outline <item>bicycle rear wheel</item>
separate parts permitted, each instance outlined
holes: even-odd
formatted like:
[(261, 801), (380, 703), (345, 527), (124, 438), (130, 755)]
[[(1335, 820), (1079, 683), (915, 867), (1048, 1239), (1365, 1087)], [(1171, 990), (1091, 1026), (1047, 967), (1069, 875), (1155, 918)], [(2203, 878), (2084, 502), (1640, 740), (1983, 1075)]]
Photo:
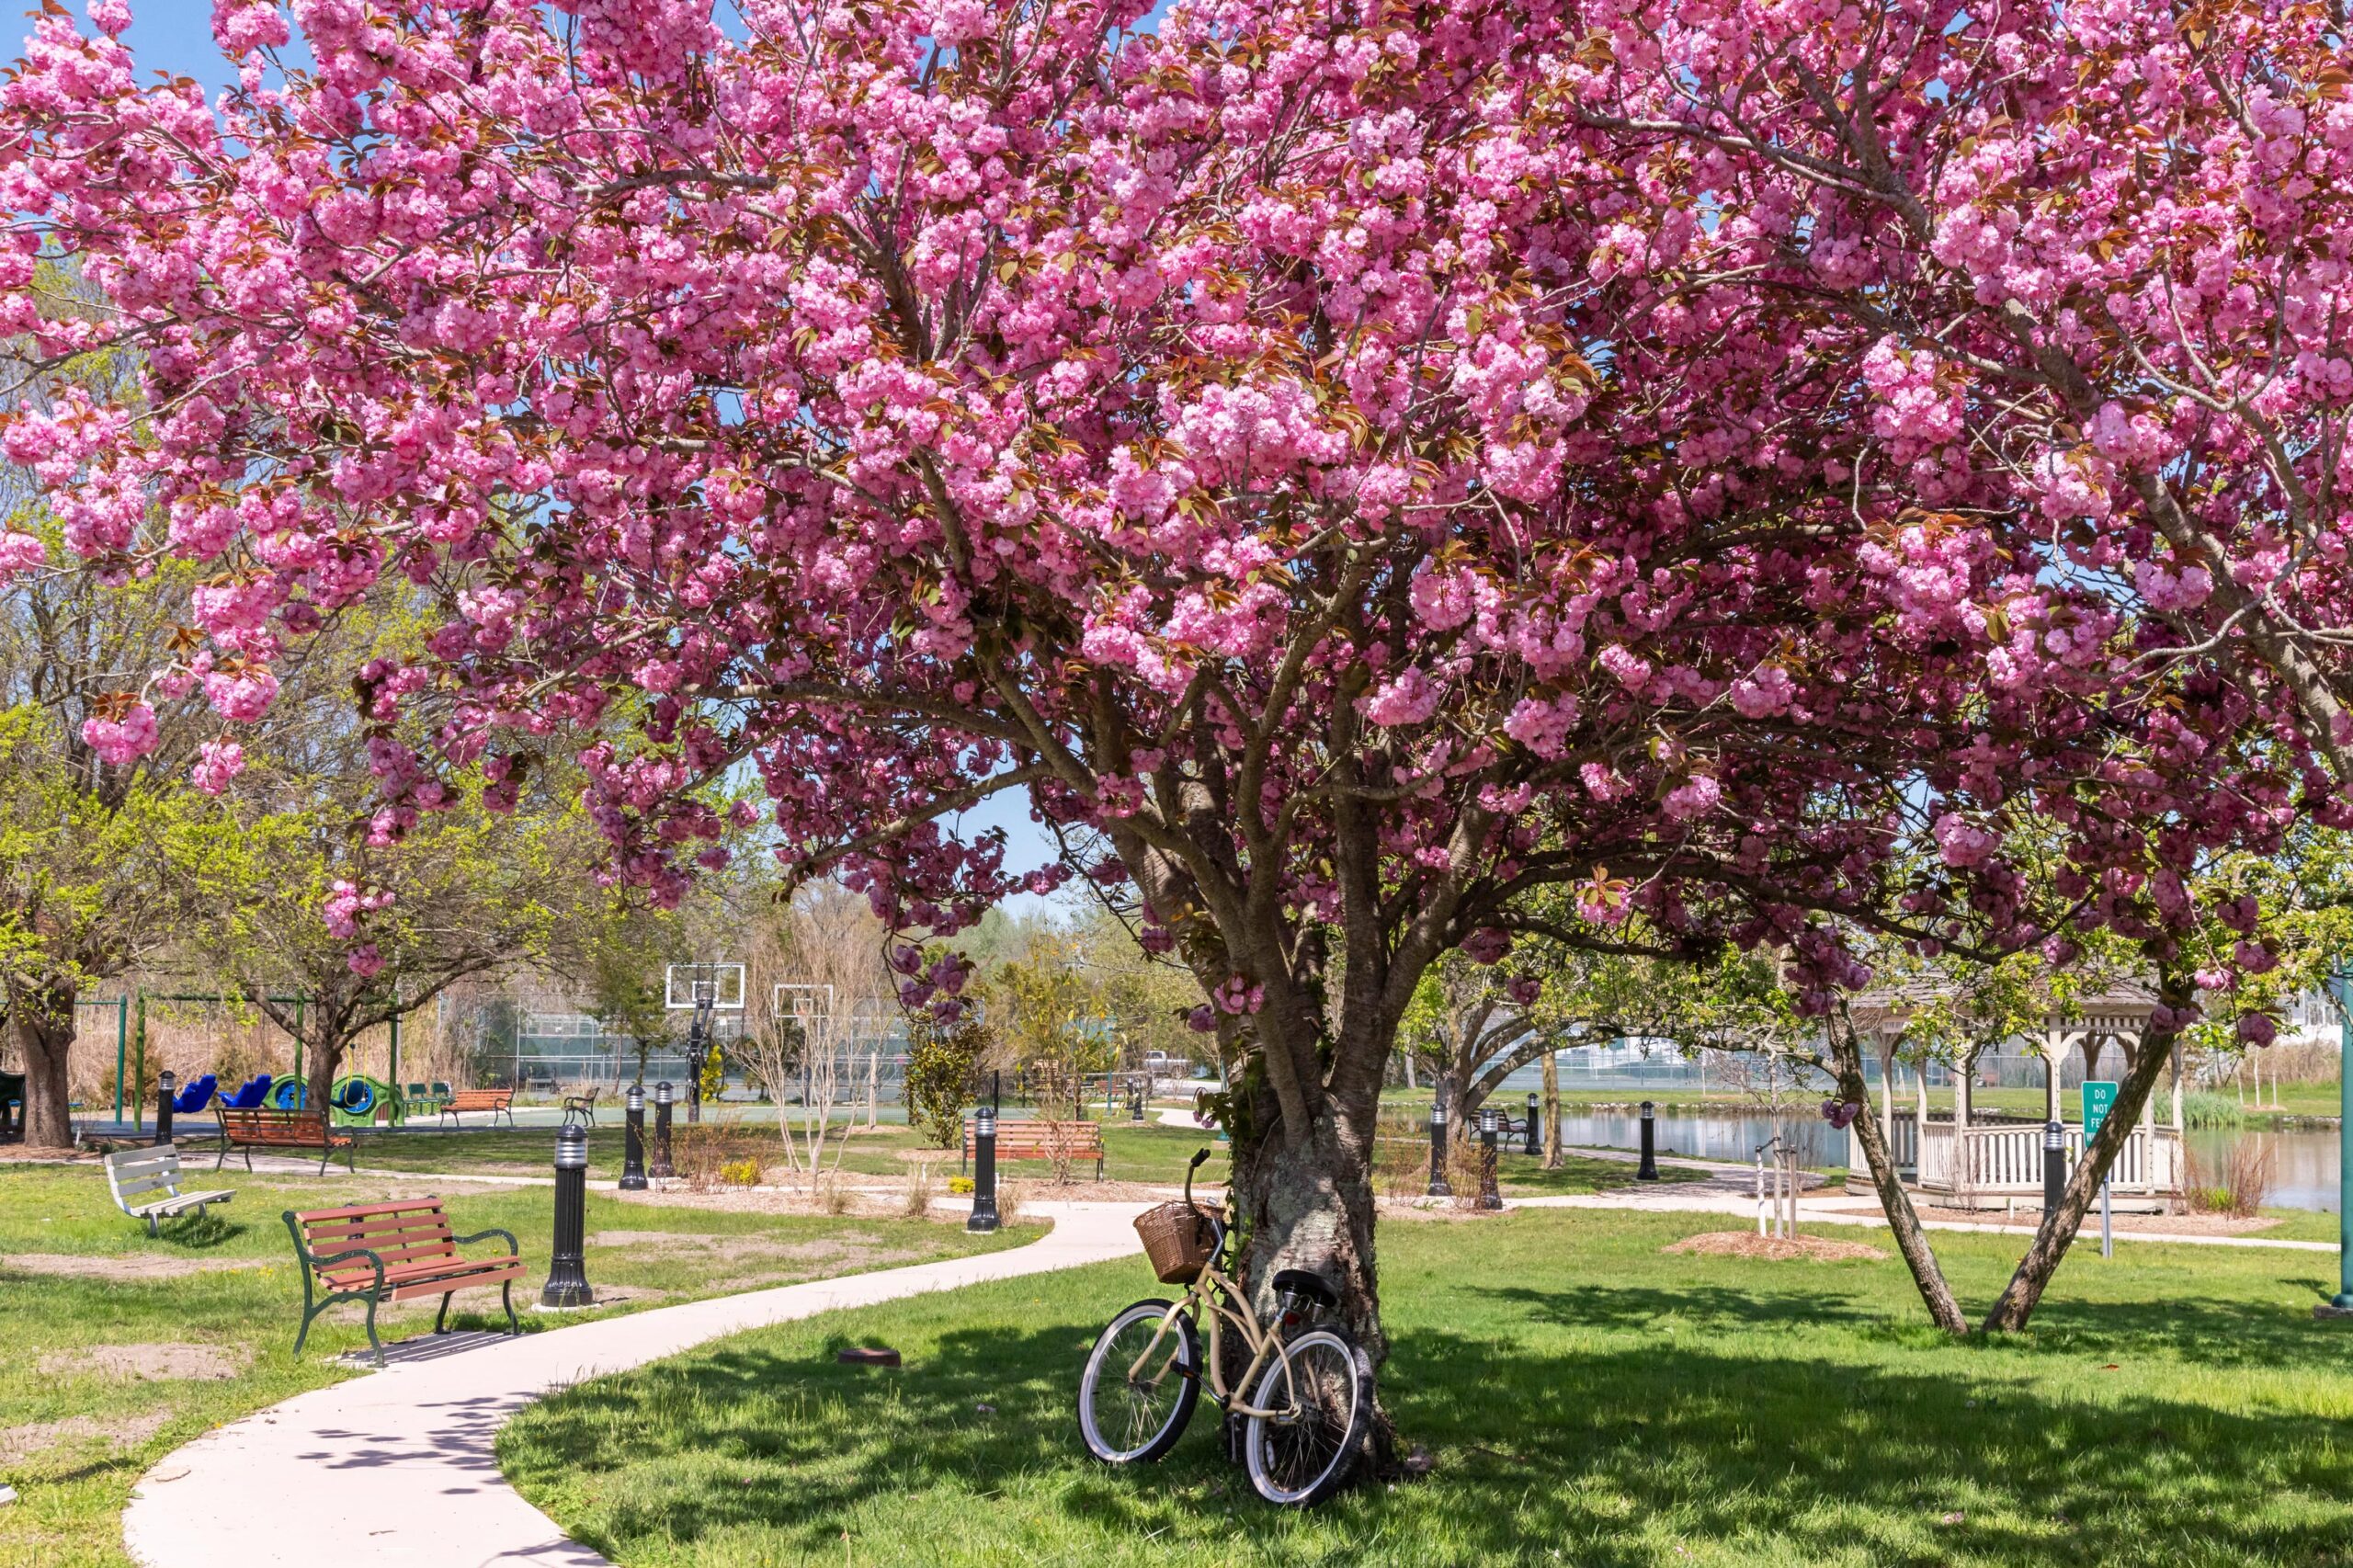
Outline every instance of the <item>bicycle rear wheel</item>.
[(1348, 1336), (1335, 1328), (1317, 1328), (1296, 1336), (1261, 1377), (1249, 1403), (1258, 1409), (1283, 1412), (1276, 1416), (1251, 1415), (1245, 1429), (1245, 1459), (1253, 1487), (1268, 1502), (1290, 1506), (1313, 1506), (1331, 1497), (1347, 1483), (1361, 1453), (1370, 1425), (1374, 1399), (1373, 1372), (1368, 1357)]
[(1112, 1464), (1158, 1460), (1173, 1447), (1190, 1419), (1199, 1397), (1201, 1359), (1197, 1332), (1190, 1318), (1179, 1315), (1164, 1335), (1160, 1327), (1172, 1304), (1165, 1300), (1144, 1300), (1123, 1310), (1099, 1335), (1082, 1373), (1076, 1403), (1083, 1438), (1095, 1458)]

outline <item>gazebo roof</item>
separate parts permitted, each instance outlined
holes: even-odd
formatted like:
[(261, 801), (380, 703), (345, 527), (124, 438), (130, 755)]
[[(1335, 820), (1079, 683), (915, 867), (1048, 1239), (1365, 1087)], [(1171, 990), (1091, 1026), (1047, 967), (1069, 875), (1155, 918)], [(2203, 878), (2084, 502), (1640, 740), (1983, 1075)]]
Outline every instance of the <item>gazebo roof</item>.
[[(2077, 997), (2069, 1004), (2048, 1003), (2042, 1026), (2047, 1029), (2081, 1029), (2109, 1035), (2141, 1032), (2156, 1004), (2154, 989), (2143, 982), (2128, 980), (2114, 983), (2097, 994)], [(1943, 983), (1918, 982), (1857, 994), (1849, 1005), (1849, 1014), (1859, 1033), (1881, 1035), (1899, 1033), (1925, 1006), (1954, 996), (1956, 988)]]

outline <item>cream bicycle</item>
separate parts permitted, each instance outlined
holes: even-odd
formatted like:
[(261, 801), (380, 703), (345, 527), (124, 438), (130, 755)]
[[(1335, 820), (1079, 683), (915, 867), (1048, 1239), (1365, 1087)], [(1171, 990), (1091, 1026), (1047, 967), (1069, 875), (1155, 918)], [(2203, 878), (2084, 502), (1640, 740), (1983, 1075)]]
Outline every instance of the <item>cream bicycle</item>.
[[(1280, 1269), (1271, 1280), (1279, 1307), (1276, 1324), (1262, 1327), (1246, 1295), (1220, 1268), (1230, 1234), (1223, 1208), (1203, 1209), (1191, 1199), (1192, 1176), (1211, 1152), (1203, 1148), (1188, 1167), (1184, 1200), (1149, 1210), (1136, 1221), (1160, 1279), (1188, 1287), (1177, 1301), (1144, 1300), (1123, 1310), (1099, 1335), (1086, 1361), (1078, 1390), (1078, 1415), (1085, 1442), (1097, 1459), (1113, 1465), (1160, 1460), (1174, 1447), (1194, 1414), (1205, 1372), (1213, 1399), (1241, 1425), (1241, 1457), (1255, 1489), (1269, 1502), (1300, 1507), (1322, 1503), (1345, 1485), (1363, 1448), (1375, 1397), (1370, 1360), (1342, 1327), (1322, 1321), (1337, 1308), (1337, 1297), (1326, 1281), (1304, 1270)], [(1221, 1333), (1230, 1324), (1249, 1354), (1248, 1366), (1231, 1388), (1224, 1378)], [(1205, 1365), (1197, 1321), (1206, 1323), (1209, 1355)]]

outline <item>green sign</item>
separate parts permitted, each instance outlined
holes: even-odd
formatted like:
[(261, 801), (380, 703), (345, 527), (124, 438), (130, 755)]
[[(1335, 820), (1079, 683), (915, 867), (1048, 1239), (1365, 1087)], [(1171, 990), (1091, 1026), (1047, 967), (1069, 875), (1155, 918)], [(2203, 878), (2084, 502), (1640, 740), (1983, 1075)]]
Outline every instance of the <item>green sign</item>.
[(2082, 1085), (2084, 1138), (2086, 1144), (2096, 1136), (2118, 1097), (2118, 1084), (2108, 1081), (2086, 1081)]

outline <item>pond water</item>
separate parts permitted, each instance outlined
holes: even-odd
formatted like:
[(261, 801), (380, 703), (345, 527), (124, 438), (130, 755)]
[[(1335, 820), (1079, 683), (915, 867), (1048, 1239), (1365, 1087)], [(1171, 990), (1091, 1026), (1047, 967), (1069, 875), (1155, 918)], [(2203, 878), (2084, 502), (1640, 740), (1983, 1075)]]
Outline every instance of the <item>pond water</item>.
[[(2249, 1141), (2270, 1153), (2272, 1171), (2271, 1206), (2335, 1212), (2338, 1207), (2339, 1135), (2334, 1128), (2279, 1130), (2209, 1129), (2190, 1133), (2191, 1148), (2203, 1160), (2220, 1162), (2236, 1142)], [(1703, 1113), (1660, 1110), (1655, 1117), (1658, 1153), (1746, 1165), (1753, 1162), (1756, 1148), (1774, 1135), (1769, 1118), (1738, 1111)], [(1636, 1149), (1641, 1145), (1639, 1113), (1563, 1108), (1563, 1135), (1568, 1146)], [(1784, 1128), (1808, 1166), (1845, 1164), (1846, 1138), (1813, 1114), (1790, 1117)], [(1509, 1102), (1516, 1114), (1520, 1103), (1515, 1096)]]

